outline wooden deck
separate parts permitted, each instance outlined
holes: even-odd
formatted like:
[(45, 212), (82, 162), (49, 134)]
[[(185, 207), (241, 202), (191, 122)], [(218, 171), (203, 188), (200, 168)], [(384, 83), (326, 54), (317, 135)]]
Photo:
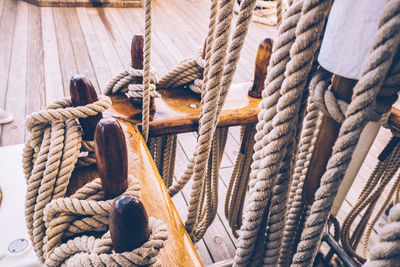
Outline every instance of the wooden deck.
[[(55, 100), (69, 95), (69, 80), (72, 75), (78, 73), (85, 75), (91, 80), (98, 93), (102, 92), (112, 77), (120, 72), (129, 61), (130, 44), (133, 34), (143, 33), (144, 23), (143, 9), (137, 8), (41, 8), (20, 0), (0, 0), (0, 107), (10, 111), (14, 117), (14, 122), (0, 127), (0, 146), (23, 143), (27, 135), (24, 125), (25, 116), (40, 109)], [(182, 59), (193, 55), (197, 47), (203, 44), (207, 31), (209, 1), (205, 0), (154, 0), (153, 18), (152, 63), (160, 77)], [(221, 166), (219, 191), (218, 216), (202, 240), (195, 245), (205, 265), (228, 258), (232, 258), (235, 254), (236, 242), (229, 229), (223, 210), (226, 189), (238, 150), (239, 127), (230, 128), (228, 143)], [(256, 53), (259, 42), (266, 37), (276, 37), (276, 30), (272, 27), (253, 23), (250, 28), (235, 77), (233, 82), (244, 82), (252, 80)], [(377, 156), (390, 136), (389, 131), (382, 129), (371, 150), (348, 197), (337, 217), (342, 221), (355, 200), (369, 174), (375, 165)], [(180, 176), (187, 161), (195, 146), (196, 138), (194, 133), (180, 134), (177, 153), (176, 176)], [(186, 209), (190, 192), (190, 183), (174, 200), (182, 218), (186, 218)], [(384, 218), (379, 223), (384, 223)]]

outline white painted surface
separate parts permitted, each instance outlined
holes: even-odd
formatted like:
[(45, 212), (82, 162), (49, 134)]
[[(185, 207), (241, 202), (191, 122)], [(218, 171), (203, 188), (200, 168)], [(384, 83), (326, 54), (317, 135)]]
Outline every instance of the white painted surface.
[(12, 146), (0, 147), (0, 184), (3, 194), (3, 199), (0, 208), (0, 266), (12, 266), (29, 267), (40, 266), (35, 254), (31, 245), (29, 244), (28, 248), (21, 252), (13, 254), (8, 251), (8, 247), (11, 242), (19, 238), (24, 238), (30, 242), (25, 222), (24, 213), (26, 186), (22, 168), (22, 157), (23, 145), (14, 145)]

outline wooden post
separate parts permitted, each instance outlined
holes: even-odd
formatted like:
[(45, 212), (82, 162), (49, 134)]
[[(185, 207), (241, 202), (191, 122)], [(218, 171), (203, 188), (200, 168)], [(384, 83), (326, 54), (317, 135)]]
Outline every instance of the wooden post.
[(248, 93), (249, 96), (257, 98), (262, 98), (262, 92), (264, 89), (264, 84), (267, 73), (267, 70), (272, 52), (273, 40), (269, 38), (267, 38), (260, 42), (257, 53), (255, 65), (254, 78), (253, 84)]
[[(77, 74), (72, 77), (70, 83), (70, 92), (72, 104), (76, 107), (86, 105), (97, 101), (98, 99), (97, 95), (94, 89), (92, 84), (85, 76)], [(94, 140), (94, 134), (97, 124), (102, 118), (102, 114), (97, 114), (97, 115), (79, 119), (79, 121), (83, 130), (83, 140), (90, 141)]]
[[(132, 39), (131, 46), (131, 64), (132, 68), (139, 69), (143, 69), (144, 67), (143, 49), (144, 45), (144, 36), (142, 35), (134, 35)], [(143, 104), (143, 98), (137, 97), (131, 97), (130, 99), (133, 105), (137, 108), (141, 109)], [(132, 81), (133, 83), (138, 84), (142, 84), (143, 82), (143, 78), (141, 77), (135, 77)], [(154, 113), (155, 109), (154, 108), (154, 97), (151, 97), (150, 104), (150, 113)]]
[(110, 212), (110, 220), (109, 227), (114, 250), (119, 253), (129, 251), (139, 247), (144, 243), (149, 240), (150, 234), (150, 229), (148, 223), (148, 216), (141, 201), (132, 195), (122, 195), (114, 200)]
[(121, 194), (126, 190), (128, 185), (127, 180), (128, 167), (127, 160), (127, 151), (125, 137), (122, 129), (118, 122), (113, 118), (107, 118), (99, 121), (98, 125), (95, 132), (95, 153), (98, 171), (99, 175), (101, 179), (105, 197), (105, 199), (111, 199)]
[[(329, 116), (324, 116), (321, 122), (319, 134), (317, 138), (313, 154), (312, 155), (305, 181), (303, 193), (303, 199), (306, 204), (312, 204), (314, 199), (314, 195), (320, 184), (320, 180), (324, 172), (325, 172), (327, 163), (332, 153), (332, 148), (338, 136), (341, 124), (338, 123)], [(349, 103), (351, 101), (352, 89), (358, 80), (349, 79), (335, 75), (332, 82), (332, 90), (336, 97), (337, 98)]]

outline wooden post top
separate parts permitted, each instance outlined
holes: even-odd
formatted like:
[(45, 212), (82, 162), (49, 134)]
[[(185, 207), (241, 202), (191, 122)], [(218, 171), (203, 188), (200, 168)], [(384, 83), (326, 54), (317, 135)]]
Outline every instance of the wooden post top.
[(105, 199), (111, 199), (123, 193), (128, 188), (127, 175), (128, 171), (127, 152), (125, 137), (121, 127), (117, 121), (113, 118), (107, 118), (99, 121), (98, 125), (95, 132), (95, 153), (98, 172), (101, 179), (105, 197)]
[[(74, 107), (86, 105), (97, 101), (98, 97), (96, 92), (92, 84), (84, 75), (76, 74), (71, 78), (70, 83), (70, 92), (72, 103)], [(97, 114), (97, 115), (79, 119), (79, 121), (83, 130), (83, 139), (87, 141), (92, 141), (94, 137), (94, 133), (98, 122), (102, 117), (102, 114)]]
[(131, 46), (131, 64), (133, 68), (138, 69), (143, 69), (143, 64), (144, 60), (143, 57), (144, 37), (143, 35), (134, 35), (132, 39)]
[(252, 86), (249, 90), (248, 95), (257, 98), (262, 98), (262, 91), (264, 90), (265, 84), (264, 84), (267, 74), (267, 70), (272, 52), (273, 40), (270, 38), (266, 38), (260, 42), (258, 49), (256, 58), (254, 76), (254, 80)]
[[(124, 133), (125, 137), (127, 152), (128, 173), (139, 180), (142, 195), (141, 200), (148, 215), (160, 220), (167, 226), (168, 232), (168, 238), (165, 243), (165, 247), (160, 250), (159, 256), (164, 266), (183, 266), (181, 267), (191, 266), (196, 267), (203, 266), (195, 248), (175, 207), (162, 180), (155, 164), (152, 159), (145, 142), (140, 132), (136, 126), (130, 123), (119, 120), (120, 125)], [(70, 180), (67, 195), (70, 195), (86, 183), (99, 177), (99, 173), (95, 165), (75, 169)]]

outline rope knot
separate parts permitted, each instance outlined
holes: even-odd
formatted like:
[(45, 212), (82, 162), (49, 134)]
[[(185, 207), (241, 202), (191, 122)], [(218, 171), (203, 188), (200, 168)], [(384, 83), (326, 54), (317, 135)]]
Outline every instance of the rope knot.
[[(108, 230), (99, 240), (93, 237), (83, 236), (68, 240), (66, 243), (60, 244), (67, 237), (75, 236), (90, 231), (95, 231), (107, 229), (111, 206), (114, 199), (104, 200), (104, 193), (102, 189), (101, 180), (98, 178), (90, 182), (80, 189), (70, 197), (54, 199), (45, 207), (44, 214), (44, 220), (46, 227), (46, 235), (44, 239), (45, 264), (51, 266), (57, 266), (63, 263), (70, 265), (98, 266), (100, 262), (107, 266), (115, 264), (125, 266), (150, 265), (159, 261), (155, 258), (167, 238), (167, 230), (164, 224), (154, 218), (150, 218), (151, 235), (149, 241), (131, 252), (119, 253), (113, 252), (110, 234)], [(128, 190), (122, 194), (128, 194), (140, 198), (141, 195), (139, 181), (131, 176), (128, 177)]]

